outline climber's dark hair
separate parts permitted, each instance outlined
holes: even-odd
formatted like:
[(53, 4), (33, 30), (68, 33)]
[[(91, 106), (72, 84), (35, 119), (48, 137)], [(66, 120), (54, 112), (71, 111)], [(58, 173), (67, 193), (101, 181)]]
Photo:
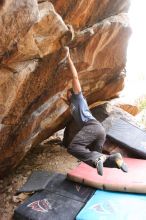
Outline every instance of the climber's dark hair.
[(71, 88), (66, 91), (71, 92), (72, 96), (74, 93), (73, 88)]

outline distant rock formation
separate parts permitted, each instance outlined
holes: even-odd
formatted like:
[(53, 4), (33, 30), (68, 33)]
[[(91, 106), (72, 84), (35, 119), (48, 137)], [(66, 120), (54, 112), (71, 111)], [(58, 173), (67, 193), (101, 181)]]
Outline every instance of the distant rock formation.
[[(0, 2), (0, 31), (1, 35), (0, 40), (0, 174), (1, 176), (8, 171), (18, 165), (25, 155), (32, 147), (48, 137), (58, 130), (64, 127), (70, 115), (67, 106), (60, 97), (66, 94), (67, 89), (71, 84), (71, 75), (67, 64), (58, 65), (63, 52), (60, 40), (64, 37), (64, 44), (69, 46), (72, 58), (78, 71), (84, 94), (89, 104), (93, 104), (98, 101), (102, 101), (116, 97), (123, 88), (124, 84), (127, 43), (131, 32), (128, 22), (127, 13), (129, 5), (129, 1), (113, 0), (104, 1), (88, 0), (53, 0), (49, 1), (39, 0), (38, 2), (35, 0), (6, 0)], [(67, 24), (72, 25), (75, 32), (75, 36), (72, 42), (69, 35)]]

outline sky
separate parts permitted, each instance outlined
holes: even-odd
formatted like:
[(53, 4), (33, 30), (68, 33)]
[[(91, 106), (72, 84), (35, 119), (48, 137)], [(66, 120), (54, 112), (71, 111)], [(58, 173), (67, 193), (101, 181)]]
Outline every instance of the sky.
[(129, 41), (129, 44), (127, 54), (127, 65), (128, 77), (130, 78), (137, 79), (141, 79), (141, 77), (145, 78), (146, 79), (146, 35), (146, 0), (131, 0), (131, 6), (129, 12), (130, 23), (131, 25), (133, 34), (132, 35)]
[(132, 34), (130, 38), (127, 53), (127, 63), (126, 67), (127, 71), (126, 83), (124, 93), (127, 94), (131, 95), (131, 97), (139, 97), (142, 95), (146, 95), (146, 22), (146, 0), (131, 0), (131, 4), (129, 12), (130, 24), (132, 28)]

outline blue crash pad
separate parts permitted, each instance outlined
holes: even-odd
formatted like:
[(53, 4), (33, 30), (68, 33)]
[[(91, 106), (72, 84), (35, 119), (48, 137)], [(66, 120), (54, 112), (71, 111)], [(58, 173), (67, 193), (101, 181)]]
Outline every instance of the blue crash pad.
[(93, 196), (87, 203), (77, 216), (75, 220), (145, 220), (146, 218), (146, 195), (142, 194), (138, 194), (124, 193), (115, 192), (103, 191), (97, 190)]

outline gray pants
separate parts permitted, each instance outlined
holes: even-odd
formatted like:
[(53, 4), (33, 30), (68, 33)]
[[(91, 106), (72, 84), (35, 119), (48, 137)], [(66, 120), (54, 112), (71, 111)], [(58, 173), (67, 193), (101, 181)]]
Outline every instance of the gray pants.
[(105, 141), (106, 136), (105, 131), (102, 125), (98, 121), (94, 120), (89, 120), (84, 126), (75, 136), (68, 147), (68, 152), (80, 160), (94, 167), (95, 165), (95, 160), (101, 156), (102, 156), (102, 148)]

